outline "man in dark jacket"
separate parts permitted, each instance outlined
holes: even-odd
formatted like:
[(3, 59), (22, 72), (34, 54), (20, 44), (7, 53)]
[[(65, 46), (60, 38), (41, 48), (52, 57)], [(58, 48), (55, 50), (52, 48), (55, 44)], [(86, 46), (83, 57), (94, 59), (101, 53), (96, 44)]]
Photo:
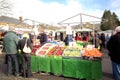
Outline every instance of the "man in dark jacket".
[(12, 67), (13, 69), (12, 64), (16, 65), (15, 66), (15, 75), (18, 76), (19, 74), (18, 61), (17, 57), (18, 47), (17, 49), (19, 39), (18, 38), (17, 34), (15, 32), (11, 31), (7, 32), (8, 33), (4, 36), (3, 41), (4, 51), (7, 56), (7, 65), (8, 63), (7, 68), (7, 74), (8, 76), (12, 74), (13, 72), (12, 71)]
[(120, 80), (120, 26), (119, 26), (115, 29), (115, 33), (116, 34), (112, 35), (107, 44), (107, 48), (109, 52), (110, 57), (112, 62), (112, 65), (113, 73), (115, 80)]
[(37, 38), (41, 40), (40, 41), (41, 46), (43, 46), (46, 42), (47, 44), (48, 39), (47, 34), (43, 31), (39, 34), (41, 35)]
[(69, 44), (69, 38), (67, 34), (64, 41), (66, 46), (70, 45)]

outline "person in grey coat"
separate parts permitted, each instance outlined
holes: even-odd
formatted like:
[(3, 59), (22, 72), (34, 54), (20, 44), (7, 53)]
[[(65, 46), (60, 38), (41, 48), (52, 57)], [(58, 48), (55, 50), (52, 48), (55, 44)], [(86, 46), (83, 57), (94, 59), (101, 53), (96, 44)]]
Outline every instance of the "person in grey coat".
[(13, 72), (13, 68), (12, 70), (13, 66), (14, 63), (14, 66), (15, 70), (14, 68), (15, 72), (14, 70), (15, 76), (19, 76), (19, 72), (18, 61), (17, 57), (18, 47), (18, 42), (19, 40), (17, 34), (13, 31), (8, 31), (4, 37), (3, 40), (4, 51), (7, 57), (7, 75), (10, 76)]

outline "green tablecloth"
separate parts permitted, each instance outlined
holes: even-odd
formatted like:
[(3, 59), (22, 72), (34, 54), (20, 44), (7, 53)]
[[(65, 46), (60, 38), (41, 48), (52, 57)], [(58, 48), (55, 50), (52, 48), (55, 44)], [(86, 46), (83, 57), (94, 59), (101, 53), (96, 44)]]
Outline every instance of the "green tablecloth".
[(91, 79), (89, 80), (93, 79), (100, 80), (102, 79), (102, 68), (101, 61), (92, 61), (86, 60), (74, 59), (66, 58), (68, 59), (61, 58), (45, 57), (36, 56), (32, 56), (31, 59), (31, 64), (32, 72), (42, 71), (45, 72), (50, 72), (56, 75), (62, 75), (68, 77), (83, 79), (81, 78)]
[(32, 55), (31, 58), (31, 71), (34, 72), (38, 72), (39, 71), (39, 67), (38, 69), (39, 66), (38, 62), (39, 60), (38, 61), (39, 57), (40, 56), (36, 56)]
[(37, 59), (38, 57), (38, 61), (39, 67), (38, 66), (39, 71), (46, 72), (50, 72), (50, 58), (48, 57), (39, 57), (38, 55)]
[(63, 59), (63, 63), (62, 68), (63, 66), (63, 70), (62, 73), (63, 71), (63, 76), (71, 77), (76, 78), (80, 78), (80, 79), (84, 78), (89, 79), (94, 79), (99, 80), (97, 79), (102, 79), (102, 72), (101, 61), (91, 61), (87, 60), (73, 59)]
[(51, 65), (50, 63), (51, 70), (51, 74), (52, 73), (56, 75), (62, 75), (62, 58), (58, 58), (50, 57), (50, 61)]

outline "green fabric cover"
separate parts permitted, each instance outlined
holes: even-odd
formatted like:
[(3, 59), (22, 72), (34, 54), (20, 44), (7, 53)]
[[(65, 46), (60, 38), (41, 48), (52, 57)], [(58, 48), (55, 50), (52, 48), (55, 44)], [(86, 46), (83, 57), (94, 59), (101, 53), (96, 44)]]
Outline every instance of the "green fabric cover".
[(97, 79), (102, 79), (102, 72), (101, 61), (91, 61), (87, 60), (73, 59), (63, 59), (63, 76), (71, 77), (76, 78), (80, 78), (80, 79), (84, 78), (89, 79), (94, 79), (99, 80)]
[(92, 61), (88, 60), (74, 59), (68, 58), (64, 59), (66, 58), (50, 57), (44, 57), (36, 56), (32, 56), (31, 60), (31, 64), (32, 72), (42, 71), (45, 72), (50, 72), (56, 75), (62, 75), (67, 77), (78, 78), (80, 79), (85, 78), (88, 80), (101, 80), (102, 78), (102, 66), (101, 61)]
[(51, 73), (55, 74), (56, 75), (62, 75), (62, 58), (51, 57), (50, 59), (51, 65), (50, 63), (51, 69)]
[(39, 71), (38, 66), (39, 68), (38, 61), (38, 56), (36, 56), (32, 55), (31, 58), (31, 71), (34, 72), (38, 72)]
[(38, 57), (38, 59), (39, 69), (38, 67), (39, 71), (46, 72), (50, 72), (50, 58), (48, 57)]

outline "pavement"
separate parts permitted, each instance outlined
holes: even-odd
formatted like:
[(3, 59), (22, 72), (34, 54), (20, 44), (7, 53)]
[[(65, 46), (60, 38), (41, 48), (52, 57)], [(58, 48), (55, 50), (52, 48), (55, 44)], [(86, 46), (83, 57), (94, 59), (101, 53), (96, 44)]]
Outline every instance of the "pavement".
[(113, 78), (112, 71), (112, 67), (111, 63), (110, 58), (108, 55), (108, 51), (107, 50), (103, 50), (105, 51), (102, 51), (103, 55), (102, 62), (102, 67), (103, 79), (101, 80), (115, 80)]
[[(48, 74), (44, 73), (33, 73), (33, 76), (30, 78), (24, 78), (20, 76), (19, 77), (15, 77), (14, 75), (7, 77), (6, 74), (7, 70), (5, 69), (7, 69), (7, 65), (5, 64), (4, 63), (4, 55), (0, 55), (0, 80), (78, 80), (78, 79), (66, 77), (53, 75)], [(113, 80), (112, 70), (111, 63), (110, 59), (107, 53), (109, 52), (107, 50), (103, 50), (102, 53), (103, 53), (102, 64), (102, 74), (103, 72), (102, 80)]]

